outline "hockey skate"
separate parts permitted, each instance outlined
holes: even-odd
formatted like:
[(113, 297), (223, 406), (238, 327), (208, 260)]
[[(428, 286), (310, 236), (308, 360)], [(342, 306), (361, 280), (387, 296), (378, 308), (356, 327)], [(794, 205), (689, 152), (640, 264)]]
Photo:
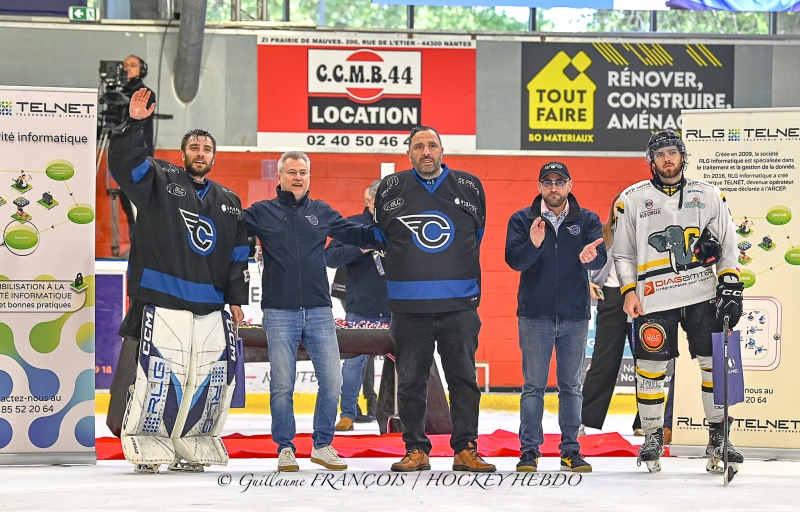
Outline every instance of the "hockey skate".
[[(723, 430), (723, 422), (718, 423), (711, 423), (709, 429), (709, 442), (706, 449), (706, 454), (708, 458), (706, 469), (709, 473), (716, 474), (723, 474), (723, 460), (724, 454), (723, 449), (725, 433)], [(729, 439), (727, 445), (728, 463), (733, 469), (735, 475), (738, 471), (739, 464), (744, 462), (743, 456), (735, 450)], [(727, 423), (728, 433), (733, 420), (733, 418), (729, 417)]]
[(148, 474), (158, 474), (159, 472), (160, 464), (136, 464), (134, 469), (135, 473)]
[(199, 473), (204, 471), (204, 467), (208, 465), (200, 463), (188, 462), (182, 459), (177, 459), (168, 465), (168, 471), (189, 472)]
[(664, 452), (664, 447), (663, 428), (659, 428), (655, 431), (645, 435), (645, 440), (639, 450), (637, 461), (637, 466), (641, 466), (642, 461), (645, 463), (650, 473), (655, 473), (661, 471), (660, 459)]

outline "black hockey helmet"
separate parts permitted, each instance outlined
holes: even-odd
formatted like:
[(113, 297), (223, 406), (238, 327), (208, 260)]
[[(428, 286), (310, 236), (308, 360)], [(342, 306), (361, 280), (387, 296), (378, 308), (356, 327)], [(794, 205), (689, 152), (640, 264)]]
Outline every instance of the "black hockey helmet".
[(655, 158), (655, 151), (661, 148), (673, 146), (676, 146), (685, 160), (686, 154), (686, 147), (680, 135), (674, 129), (666, 129), (655, 133), (650, 137), (646, 152), (648, 162), (652, 163)]

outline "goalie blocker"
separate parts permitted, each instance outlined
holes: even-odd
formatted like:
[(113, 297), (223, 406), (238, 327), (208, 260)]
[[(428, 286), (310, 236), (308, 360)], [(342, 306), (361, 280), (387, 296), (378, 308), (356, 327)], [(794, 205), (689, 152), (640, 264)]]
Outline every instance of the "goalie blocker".
[(197, 316), (187, 311), (173, 310), (147, 305), (144, 311), (136, 380), (129, 398), (123, 423), (121, 441), (126, 460), (138, 466), (149, 466), (145, 472), (158, 472), (158, 465), (175, 463), (176, 469), (183, 466), (182, 459), (189, 467), (200, 468), (213, 464), (227, 465), (228, 453), (219, 436), (226, 420), (235, 384), (235, 367), (237, 355), (232, 321), (227, 311), (219, 311), (203, 316)]

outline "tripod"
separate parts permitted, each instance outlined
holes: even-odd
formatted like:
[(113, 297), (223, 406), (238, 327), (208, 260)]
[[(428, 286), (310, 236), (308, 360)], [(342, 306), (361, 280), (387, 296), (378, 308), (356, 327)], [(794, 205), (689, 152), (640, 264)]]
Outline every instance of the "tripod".
[(96, 152), (96, 176), (99, 171), (102, 163), (105, 159), (106, 168), (105, 172), (106, 192), (110, 196), (111, 218), (111, 245), (112, 255), (116, 257), (120, 256), (120, 240), (118, 206), (119, 196), (121, 192), (119, 186), (112, 186), (112, 182), (110, 172), (108, 168), (108, 148), (110, 140), (110, 134), (114, 127), (111, 123), (104, 122), (101, 129), (101, 134), (98, 140), (98, 146)]

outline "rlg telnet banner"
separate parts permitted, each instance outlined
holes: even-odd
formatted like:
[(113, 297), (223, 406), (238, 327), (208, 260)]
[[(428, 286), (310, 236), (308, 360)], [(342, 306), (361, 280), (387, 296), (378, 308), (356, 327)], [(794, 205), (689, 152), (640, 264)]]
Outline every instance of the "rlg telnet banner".
[(643, 151), (652, 131), (670, 128), (680, 131), (682, 127), (681, 109), (716, 109), (732, 107), (734, 47), (729, 45), (683, 44), (679, 45), (598, 42), (594, 43), (522, 43), (522, 76), (521, 149), (528, 150), (614, 151)]
[[(800, 220), (793, 218), (800, 200), (800, 183), (798, 171), (800, 160), (800, 109), (737, 109), (711, 112), (684, 112), (684, 136), (689, 154), (689, 175), (716, 184), (725, 195), (737, 229), (738, 259), (741, 279), (745, 285), (744, 315), (735, 328), (741, 332), (741, 349), (745, 388), (745, 402), (732, 407), (732, 439), (736, 447), (800, 449), (800, 402), (796, 400), (794, 383), (800, 370), (800, 346), (796, 340), (800, 327), (800, 316), (796, 314), (800, 305), (796, 284), (800, 278)], [(677, 390), (674, 413), (674, 442), (683, 445), (706, 445), (707, 428), (700, 399), (700, 376), (696, 364), (687, 357), (689, 350), (681, 349), (683, 354), (676, 366)]]
[(94, 462), (95, 300), (94, 277), (96, 90), (0, 87), (0, 266), (0, 464)]
[(476, 43), (468, 36), (436, 36), (397, 34), (290, 32), (281, 31), (258, 34), (258, 146), (267, 149), (299, 148), (309, 151), (383, 151), (405, 152), (408, 132), (413, 126), (426, 125), (438, 129), (445, 149), (474, 150), (476, 138)]

